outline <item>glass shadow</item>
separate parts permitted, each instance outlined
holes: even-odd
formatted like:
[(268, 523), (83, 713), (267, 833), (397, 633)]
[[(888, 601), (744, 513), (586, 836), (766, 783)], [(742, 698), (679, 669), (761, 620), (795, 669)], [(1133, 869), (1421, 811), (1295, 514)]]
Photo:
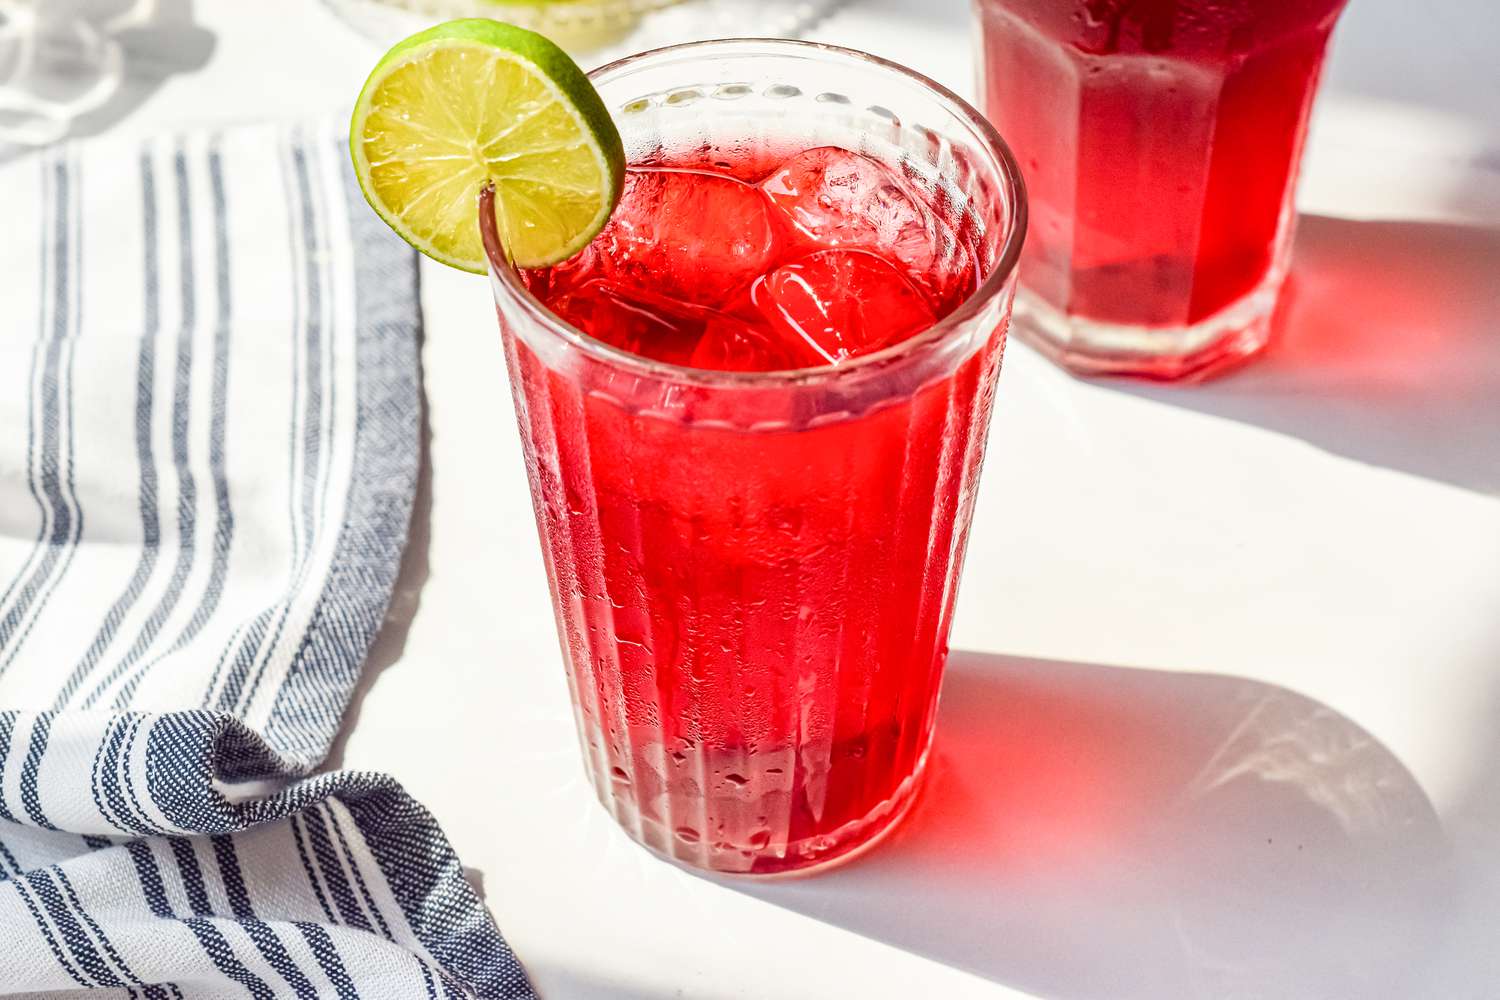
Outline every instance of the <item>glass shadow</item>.
[(887, 842), (846, 868), (800, 882), (722, 881), (737, 890), (1040, 996), (1063, 998), (1259, 997), (1326, 996), (1397, 999), (1420, 995), (1440, 952), (1440, 930), (1454, 893), (1446, 840), (1429, 800), (1405, 767), (1372, 736), (1328, 707), (1282, 688), (1246, 679), (955, 652), (950, 663), (927, 786), (913, 813)]

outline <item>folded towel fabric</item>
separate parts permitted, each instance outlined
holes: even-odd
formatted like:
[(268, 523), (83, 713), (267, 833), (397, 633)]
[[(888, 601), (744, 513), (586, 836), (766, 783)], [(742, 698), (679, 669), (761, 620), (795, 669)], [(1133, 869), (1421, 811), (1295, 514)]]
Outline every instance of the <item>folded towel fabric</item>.
[(354, 772), (308, 776), (326, 756), (392, 592), (410, 518), (418, 460), (420, 317), (415, 256), (363, 206), (335, 127), (248, 127), (135, 141), (104, 139), (55, 149), (0, 166), (0, 200), (9, 233), (0, 244), (0, 946), (0, 993), (140, 997), (528, 998), (534, 994), (432, 817), (388, 777)]

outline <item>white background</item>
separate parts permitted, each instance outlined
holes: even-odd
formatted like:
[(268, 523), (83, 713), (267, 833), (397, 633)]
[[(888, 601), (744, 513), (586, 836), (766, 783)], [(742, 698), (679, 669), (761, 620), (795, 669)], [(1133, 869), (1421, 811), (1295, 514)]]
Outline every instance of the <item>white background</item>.
[[(334, 763), (390, 771), (437, 814), (547, 1000), (1097, 997), (1481, 998), (1500, 984), (1500, 391), (1500, 15), (1488, 0), (1354, 0), (1340, 28), (1307, 163), (1294, 282), (1277, 346), (1251, 369), (1201, 388), (1076, 382), (1014, 341), (1008, 351), (955, 632), (931, 783), (908, 824), (868, 859), (819, 879), (762, 886), (709, 882), (637, 850), (593, 802), (580, 768), (494, 320), (483, 280), (426, 266), (428, 463), (402, 586)], [(159, 24), (128, 39), (132, 81), (117, 101), (82, 123), (85, 133), (307, 115), (346, 108), (378, 52), (312, 0), (164, 0)], [(854, 0), (814, 36), (895, 57), (970, 93), (972, 39), (964, 0)]]

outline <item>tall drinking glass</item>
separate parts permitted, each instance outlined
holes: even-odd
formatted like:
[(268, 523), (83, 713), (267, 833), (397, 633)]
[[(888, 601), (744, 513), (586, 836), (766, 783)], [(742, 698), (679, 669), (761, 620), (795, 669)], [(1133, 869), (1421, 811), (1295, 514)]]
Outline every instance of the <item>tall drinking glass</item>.
[(1293, 193), (1309, 115), (1331, 29), (1346, 0), (975, 0), (980, 26), (984, 108), (1015, 149), (1028, 184), (1033, 220), (1016, 308), (1018, 333), (1061, 364), (1081, 373), (1122, 373), (1169, 379), (1210, 374), (1259, 350), (1267, 341), (1272, 310), (1285, 275), (1294, 214)]
[(789, 41), (734, 40), (690, 44), (634, 56), (591, 75), (620, 128), (631, 164), (701, 162), (724, 171), (753, 171), (810, 147), (839, 145), (893, 165), (979, 262), (978, 290), (935, 326), (892, 347), (835, 366), (779, 372), (735, 372), (682, 368), (630, 354), (597, 341), (548, 312), (503, 261), (490, 212), (480, 211), (535, 508), (588, 773), (602, 802), (633, 837), (662, 854), (705, 869), (758, 875), (799, 871), (847, 856), (891, 826), (911, 802), (929, 745), (949, 630), (1026, 223), (1019, 171), (991, 124), (955, 96), (910, 70), (852, 51)]

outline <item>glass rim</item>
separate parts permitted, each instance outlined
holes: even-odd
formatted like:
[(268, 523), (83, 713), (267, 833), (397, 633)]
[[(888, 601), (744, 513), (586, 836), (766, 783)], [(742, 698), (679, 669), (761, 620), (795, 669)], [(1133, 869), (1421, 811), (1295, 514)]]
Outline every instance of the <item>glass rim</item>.
[(957, 307), (928, 328), (889, 347), (833, 365), (749, 372), (694, 368), (646, 358), (599, 340), (553, 313), (522, 283), (515, 268), (505, 259), (495, 222), (492, 191), (487, 185), (479, 197), (479, 221), (492, 287), (504, 287), (531, 321), (568, 346), (632, 374), (661, 380), (710, 386), (768, 387), (812, 383), (845, 378), (916, 356), (947, 341), (1001, 295), (1016, 272), (1027, 228), (1028, 206), (1023, 176), (1013, 152), (989, 120), (968, 101), (914, 68), (865, 52), (837, 45), (793, 39), (741, 37), (686, 42), (639, 52), (600, 66), (586, 74), (594, 82), (646, 61), (687, 53), (713, 54), (733, 47), (758, 46), (798, 55), (820, 54), (864, 63), (904, 77), (935, 95), (961, 121), (971, 127), (996, 160), (1001, 173), (1001, 187), (1013, 197), (1000, 253), (991, 272)]

